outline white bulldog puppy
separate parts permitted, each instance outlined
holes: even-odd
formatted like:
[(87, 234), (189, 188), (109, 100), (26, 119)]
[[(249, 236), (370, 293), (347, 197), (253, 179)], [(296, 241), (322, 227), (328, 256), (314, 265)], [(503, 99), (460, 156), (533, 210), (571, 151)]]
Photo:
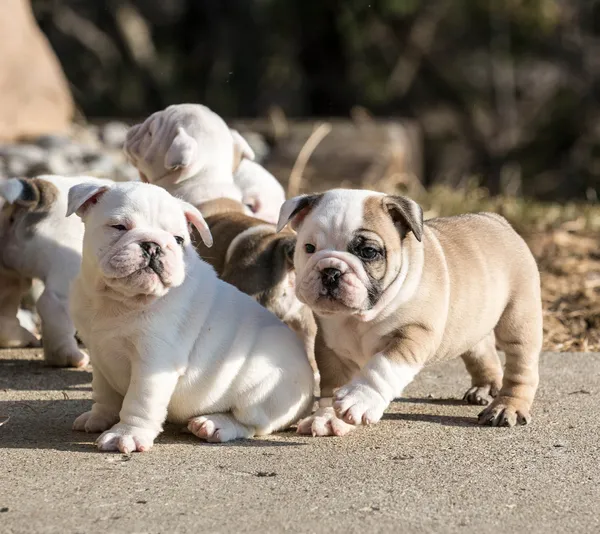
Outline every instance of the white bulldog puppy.
[(81, 251), (84, 228), (79, 217), (66, 217), (68, 190), (72, 185), (82, 182), (108, 183), (107, 181), (86, 177), (68, 177), (45, 175), (36, 178), (10, 179), (0, 181), (0, 195), (6, 200), (0, 215), (0, 313), (0, 346), (34, 346), (38, 344), (34, 336), (18, 323), (19, 306), (24, 295), (30, 287), (33, 278), (43, 281), (44, 289), (36, 304), (41, 320), (42, 338), (46, 363), (55, 366), (85, 366), (88, 362), (88, 356), (79, 350), (75, 336), (75, 328), (69, 314), (68, 305), (69, 286), (79, 271), (81, 260)]
[(242, 192), (243, 198), (242, 202), (249, 207), (255, 217), (276, 225), (278, 220), (280, 208), (285, 200), (285, 192), (283, 188), (276, 178), (263, 167), (257, 163), (248, 159), (242, 159), (234, 175), (235, 182)]
[[(526, 244), (502, 216), (486, 213), (423, 221), (421, 208), (411, 199), (367, 191), (339, 189), (322, 194), (297, 197), (286, 202), (281, 209), (280, 230), (289, 222), (298, 232), (294, 258), (297, 297), (315, 312), (318, 328), (314, 353), (321, 378), (320, 409), (298, 425), (298, 432), (315, 435), (343, 435), (358, 425), (378, 422), (391, 401), (402, 394), (403, 389), (426, 364), (460, 356), (472, 377), (472, 386), (464, 396), (469, 403), (489, 405), (478, 417), (481, 424), (509, 426), (527, 423), (538, 382), (538, 359), (542, 344), (542, 316), (539, 275), (536, 263)], [(506, 352), (504, 378), (494, 341)]]
[(254, 163), (254, 152), (244, 138), (236, 130), (230, 130), (221, 117), (206, 107), (198, 104), (180, 104), (170, 106), (153, 114), (142, 123), (134, 126), (128, 132), (124, 146), (125, 153), (131, 163), (138, 169), (142, 181), (160, 186), (177, 196), (196, 206), (204, 202), (218, 198), (228, 198), (239, 201), (249, 206), (249, 213), (274, 223), (280, 207), (285, 198), (282, 187), (274, 177), (258, 164)]
[(291, 330), (251, 298), (218, 278), (213, 268), (199, 258), (191, 242), (188, 224), (194, 224), (206, 246), (212, 243), (210, 231), (198, 210), (154, 185), (141, 183), (122, 183), (109, 186), (83, 184), (73, 187), (69, 194), (69, 214), (77, 213), (85, 223), (82, 268), (72, 288), (71, 308), (79, 334), (89, 350), (93, 368), (93, 407), (74, 421), (74, 429), (103, 433), (96, 442), (99, 449), (126, 452), (149, 450), (166, 420), (186, 424), (189, 430), (201, 439), (218, 442), (267, 434), (291, 425), (307, 412), (312, 402), (313, 374), (301, 342)]

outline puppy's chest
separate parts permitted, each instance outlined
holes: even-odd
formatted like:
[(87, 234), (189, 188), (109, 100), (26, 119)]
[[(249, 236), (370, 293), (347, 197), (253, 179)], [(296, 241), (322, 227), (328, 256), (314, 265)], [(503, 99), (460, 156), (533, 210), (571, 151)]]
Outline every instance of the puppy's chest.
[(326, 344), (331, 349), (341, 358), (352, 361), (362, 368), (380, 349), (378, 342), (381, 338), (371, 331), (366, 331), (355, 324), (330, 324), (320, 326), (323, 331), (323, 336)]

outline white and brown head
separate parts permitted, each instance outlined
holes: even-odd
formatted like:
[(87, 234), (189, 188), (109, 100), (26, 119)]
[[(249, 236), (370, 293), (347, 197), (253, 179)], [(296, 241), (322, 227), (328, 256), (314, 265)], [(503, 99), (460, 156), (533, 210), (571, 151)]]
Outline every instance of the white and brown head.
[(399, 290), (406, 275), (408, 248), (420, 245), (423, 233), (423, 214), (418, 204), (404, 197), (386, 195), (371, 191), (338, 189), (321, 194), (300, 196), (286, 201), (281, 209), (278, 230), (289, 224), (298, 232), (294, 258), (297, 280), (296, 291), (298, 298), (312, 308), (316, 314), (324, 316), (338, 314), (355, 315), (364, 320), (371, 320)]
[(184, 282), (186, 258), (195, 254), (190, 237), (189, 224), (195, 226), (207, 247), (212, 244), (211, 234), (200, 212), (192, 206), (172, 196), (163, 189), (149, 184), (137, 183), (117, 183), (113, 185), (100, 185), (92, 183), (81, 183), (69, 189), (68, 216), (74, 212), (81, 217), (85, 225), (85, 232), (83, 244), (83, 271), (90, 270), (102, 288), (120, 300), (139, 297), (162, 297), (172, 288), (180, 285)]

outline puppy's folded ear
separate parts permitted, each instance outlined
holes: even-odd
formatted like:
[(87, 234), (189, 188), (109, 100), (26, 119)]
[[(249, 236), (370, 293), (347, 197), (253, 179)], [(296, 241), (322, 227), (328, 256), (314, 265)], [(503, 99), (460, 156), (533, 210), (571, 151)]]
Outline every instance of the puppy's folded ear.
[(74, 213), (83, 218), (90, 208), (97, 203), (104, 193), (106, 193), (110, 188), (110, 186), (89, 182), (88, 183), (84, 182), (73, 186), (69, 189), (68, 196), (68, 206), (66, 216), (68, 217)]
[(254, 152), (248, 143), (238, 131), (233, 129), (230, 129), (233, 138), (234, 146), (234, 150), (235, 150), (239, 160), (245, 158), (254, 161), (255, 159), (255, 154)]
[(198, 156), (198, 145), (196, 140), (191, 136), (181, 127), (179, 127), (176, 135), (165, 154), (164, 165), (167, 170), (172, 171), (183, 169), (192, 165)]
[(314, 194), (312, 195), (303, 195), (295, 197), (284, 202), (280, 209), (279, 219), (277, 225), (277, 232), (281, 231), (289, 222), (292, 229), (295, 230), (299, 229), (303, 221), (308, 214), (318, 203), (324, 194)]
[(187, 202), (180, 200), (185, 216), (187, 221), (195, 227), (198, 231), (205, 246), (210, 247), (213, 245), (213, 238), (209, 227), (199, 210)]
[(406, 197), (389, 195), (384, 199), (384, 205), (395, 224), (405, 227), (403, 238), (407, 232), (406, 227), (413, 233), (418, 241), (421, 242), (423, 233), (423, 212), (420, 206), (414, 201)]

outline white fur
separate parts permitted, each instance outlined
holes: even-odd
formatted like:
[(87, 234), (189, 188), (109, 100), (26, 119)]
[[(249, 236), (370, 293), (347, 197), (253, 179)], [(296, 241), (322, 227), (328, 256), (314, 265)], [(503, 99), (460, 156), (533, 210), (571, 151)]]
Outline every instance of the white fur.
[(345, 386), (337, 390), (335, 396), (334, 408), (337, 416), (350, 424), (371, 424), (380, 420), (384, 411), (392, 400), (401, 395), (402, 391), (414, 378), (421, 368), (393, 361), (383, 354), (377, 354), (361, 369), (360, 374)]
[(263, 167), (257, 163), (248, 159), (242, 159), (240, 164), (234, 175), (234, 179), (236, 184), (242, 192), (243, 198), (243, 203), (249, 206), (256, 217), (274, 224), (277, 223), (280, 208), (285, 200), (285, 192), (283, 188), (276, 178)]
[[(62, 366), (68, 365), (81, 366), (88, 362), (88, 356), (79, 350), (75, 338), (75, 329), (68, 311), (68, 298), (70, 284), (77, 274), (81, 263), (81, 251), (84, 228), (80, 219), (74, 216), (66, 218), (68, 191), (72, 185), (86, 181), (92, 181), (96, 183), (110, 183), (106, 181), (88, 177), (66, 177), (50, 175), (43, 175), (38, 178), (52, 183), (58, 190), (58, 196), (48, 214), (35, 223), (35, 228), (27, 227), (18, 221), (11, 225), (7, 220), (0, 221), (0, 265), (12, 272), (21, 280), (38, 279), (44, 283), (45, 288), (37, 302), (37, 310), (41, 318), (45, 358), (50, 364)], [(6, 300), (19, 302), (21, 293), (19, 286), (14, 284), (4, 289), (18, 292), (11, 298)], [(16, 317), (18, 308), (9, 312)]]
[(0, 195), (9, 203), (14, 203), (19, 197), (23, 191), (23, 186), (21, 182), (16, 178), (4, 179), (0, 178)]
[(128, 451), (150, 449), (165, 420), (186, 424), (197, 436), (210, 441), (221, 441), (270, 433), (294, 423), (306, 411), (312, 399), (313, 377), (304, 349), (294, 333), (251, 298), (218, 279), (212, 268), (197, 257), (186, 232), (184, 249), (174, 253), (173, 259), (185, 266), (186, 276), (179, 285), (174, 284), (162, 291), (134, 297), (118, 288), (109, 289), (98, 259), (106, 248), (124, 238), (111, 234), (105, 222), (124, 216), (135, 221), (135, 226), (153, 234), (181, 232), (185, 225), (185, 217), (178, 201), (159, 188), (145, 184), (119, 184), (111, 188), (85, 216), (86, 232), (84, 241), (82, 270), (73, 287), (71, 305), (78, 330), (89, 349), (94, 369), (93, 378), (94, 404), (90, 413), (84, 414), (74, 422), (75, 429), (93, 431), (106, 430), (97, 442), (100, 449)]
[[(229, 129), (222, 118), (205, 106), (194, 104), (180, 104), (171, 106), (152, 115), (142, 123), (132, 127), (128, 133), (124, 146), (124, 150), (129, 160), (139, 169), (143, 180), (162, 187), (171, 193), (196, 206), (206, 201), (218, 198), (231, 198), (249, 205), (256, 216), (269, 222), (275, 222), (280, 205), (285, 199), (283, 188), (272, 175), (261, 166), (253, 162), (254, 154), (247, 142), (237, 131)], [(240, 152), (243, 158), (234, 175), (234, 158), (236, 150)]]

